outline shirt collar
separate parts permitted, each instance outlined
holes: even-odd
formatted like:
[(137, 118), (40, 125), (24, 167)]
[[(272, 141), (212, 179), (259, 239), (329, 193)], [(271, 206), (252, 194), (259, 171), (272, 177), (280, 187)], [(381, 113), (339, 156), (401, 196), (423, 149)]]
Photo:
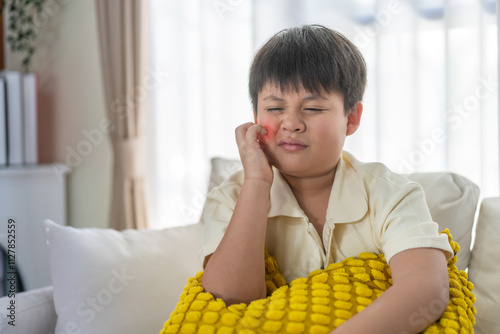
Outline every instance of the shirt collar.
[[(363, 218), (368, 209), (366, 193), (357, 175), (357, 161), (350, 153), (343, 151), (337, 167), (335, 178), (330, 195), (326, 218), (327, 223), (348, 223), (357, 221)], [(268, 218), (279, 216), (285, 216), (303, 218), (307, 217), (300, 207), (291, 189), (285, 179), (277, 169), (273, 166), (274, 180), (270, 192), (270, 208), (268, 214)]]
[(294, 217), (298, 217), (302, 218), (307, 216), (300, 207), (290, 187), (278, 169), (273, 166), (272, 169), (273, 169), (274, 177), (270, 192), (270, 208), (268, 213), (268, 217), (285, 216)]
[(330, 195), (326, 218), (327, 222), (338, 223), (349, 223), (361, 220), (365, 215), (368, 210), (367, 199), (367, 195), (359, 177), (357, 167), (359, 163), (350, 153), (343, 151), (339, 163)]

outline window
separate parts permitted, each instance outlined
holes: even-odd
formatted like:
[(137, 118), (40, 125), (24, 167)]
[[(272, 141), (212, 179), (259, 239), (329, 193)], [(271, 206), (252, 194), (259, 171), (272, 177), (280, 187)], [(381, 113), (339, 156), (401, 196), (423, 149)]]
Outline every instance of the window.
[(168, 73), (168, 80), (152, 92), (150, 128), (150, 176), (154, 227), (161, 227), (197, 223), (204, 202), (210, 166), (209, 159), (214, 156), (238, 158), (233, 130), (240, 124), (254, 120), (247, 90), (248, 69), (254, 53), (263, 42), (280, 29), (299, 24), (319, 23), (342, 32), (358, 46), (365, 57), (368, 68), (368, 84), (364, 100), (365, 107), (360, 130), (346, 141), (346, 149), (363, 161), (381, 161), (397, 172), (404, 173), (435, 171), (451, 171), (464, 175), (480, 186), (483, 197), (499, 196), (499, 173), (497, 35), (495, 0), (426, 1), (370, 0), (343, 1), (311, 0), (278, 1), (252, 0), (189, 0), (185, 1), (151, 0), (151, 63)]

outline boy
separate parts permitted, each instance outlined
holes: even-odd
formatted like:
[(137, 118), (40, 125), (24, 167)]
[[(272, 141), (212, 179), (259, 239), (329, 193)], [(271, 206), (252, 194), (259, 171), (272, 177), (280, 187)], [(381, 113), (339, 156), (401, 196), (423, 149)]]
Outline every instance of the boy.
[(391, 269), (393, 286), (362, 311), (336, 329), (334, 333), (418, 333), (439, 317), (447, 306), (449, 286), (446, 260), (453, 255), (446, 236), (438, 234), (438, 225), (431, 220), (422, 189), (418, 185), (391, 172), (381, 164), (360, 162), (342, 149), (346, 138), (358, 129), (363, 109), (361, 101), (366, 83), (366, 69), (363, 57), (352, 43), (338, 33), (320, 25), (291, 28), (277, 33), (256, 54), (250, 72), (249, 85), (256, 123), (247, 123), (238, 127), (235, 134), (243, 169), (232, 176), (209, 194), (204, 213), (206, 227), (205, 244), (201, 252), (205, 260), (203, 283), (205, 290), (231, 304), (255, 300), (266, 297), (264, 254), (265, 245), (278, 262), (278, 266), (288, 282), (298, 277), (307, 277), (308, 273), (362, 252), (384, 253)]

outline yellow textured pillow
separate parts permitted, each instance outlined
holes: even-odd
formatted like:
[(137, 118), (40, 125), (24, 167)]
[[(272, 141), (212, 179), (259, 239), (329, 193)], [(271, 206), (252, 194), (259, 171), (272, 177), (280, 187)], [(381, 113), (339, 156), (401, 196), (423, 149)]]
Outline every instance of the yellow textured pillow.
[[(202, 289), (202, 272), (189, 279), (180, 300), (160, 334), (169, 334), (180, 333), (184, 334), (247, 333), (288, 333), (293, 334), (304, 333), (319, 334), (328, 333), (358, 312), (362, 310), (392, 285), (390, 269), (384, 258), (383, 254), (363, 253), (356, 258), (348, 258), (339, 263), (330, 264), (326, 269), (314, 271), (306, 278), (295, 279), (288, 286), (278, 270), (276, 262), (266, 251), (266, 281), (268, 292), (268, 298), (254, 301), (249, 304), (238, 304), (227, 307), (221, 299), (217, 299)], [(448, 305), (441, 318), (427, 328), (423, 333), (473, 333), (474, 317), (476, 311), (473, 305), (475, 298), (472, 292), (473, 284), (467, 280), (467, 274), (463, 271), (459, 272), (455, 264), (459, 245), (453, 241), (449, 230), (444, 230), (456, 255), (448, 263), (450, 286), (450, 297)]]

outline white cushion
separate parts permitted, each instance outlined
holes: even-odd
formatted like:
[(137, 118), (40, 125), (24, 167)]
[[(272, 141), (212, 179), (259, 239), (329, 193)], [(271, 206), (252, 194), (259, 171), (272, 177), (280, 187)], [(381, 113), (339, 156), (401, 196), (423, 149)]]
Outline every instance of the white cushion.
[(201, 269), (196, 255), (202, 243), (203, 227), (199, 224), (160, 230), (127, 230), (119, 232), (115, 230), (91, 228), (78, 229), (45, 221), (46, 232), (49, 248), (54, 294), (54, 303), (57, 316), (56, 333), (123, 333), (158, 333), (173, 310), (188, 279)]
[[(461, 270), (467, 268), (470, 256), (471, 234), (472, 229), (479, 196), (479, 187), (466, 178), (457, 174), (446, 172), (440, 173), (417, 173), (406, 175), (409, 179), (420, 184), (425, 192), (427, 204), (434, 221), (438, 223), (441, 231), (448, 227), (455, 241), (457, 241), (461, 247), (458, 257), (457, 267)], [(211, 163), (212, 167), (208, 191), (222, 183), (227, 177), (242, 167), (240, 161), (236, 160), (220, 158), (212, 158)]]
[[(0, 325), (1, 333), (6, 334), (14, 334), (19, 333), (28, 334), (53, 333), (56, 322), (56, 315), (54, 307), (52, 286), (36, 289), (20, 293), (16, 293), (15, 298), (10, 298), (7, 296), (0, 298)], [(7, 308), (12, 308), (12, 313), (9, 309)], [(14, 301), (13, 305), (10, 301)]]
[(483, 200), (481, 205), (476, 228), (476, 236), (469, 267), (469, 278), (474, 284), (474, 293), (477, 300), (475, 305), (477, 309), (476, 320), (476, 324), (474, 327), (475, 333), (482, 334), (500, 333), (500, 291), (499, 287), (500, 271), (500, 254), (498, 245), (500, 238), (500, 198), (487, 198)]

